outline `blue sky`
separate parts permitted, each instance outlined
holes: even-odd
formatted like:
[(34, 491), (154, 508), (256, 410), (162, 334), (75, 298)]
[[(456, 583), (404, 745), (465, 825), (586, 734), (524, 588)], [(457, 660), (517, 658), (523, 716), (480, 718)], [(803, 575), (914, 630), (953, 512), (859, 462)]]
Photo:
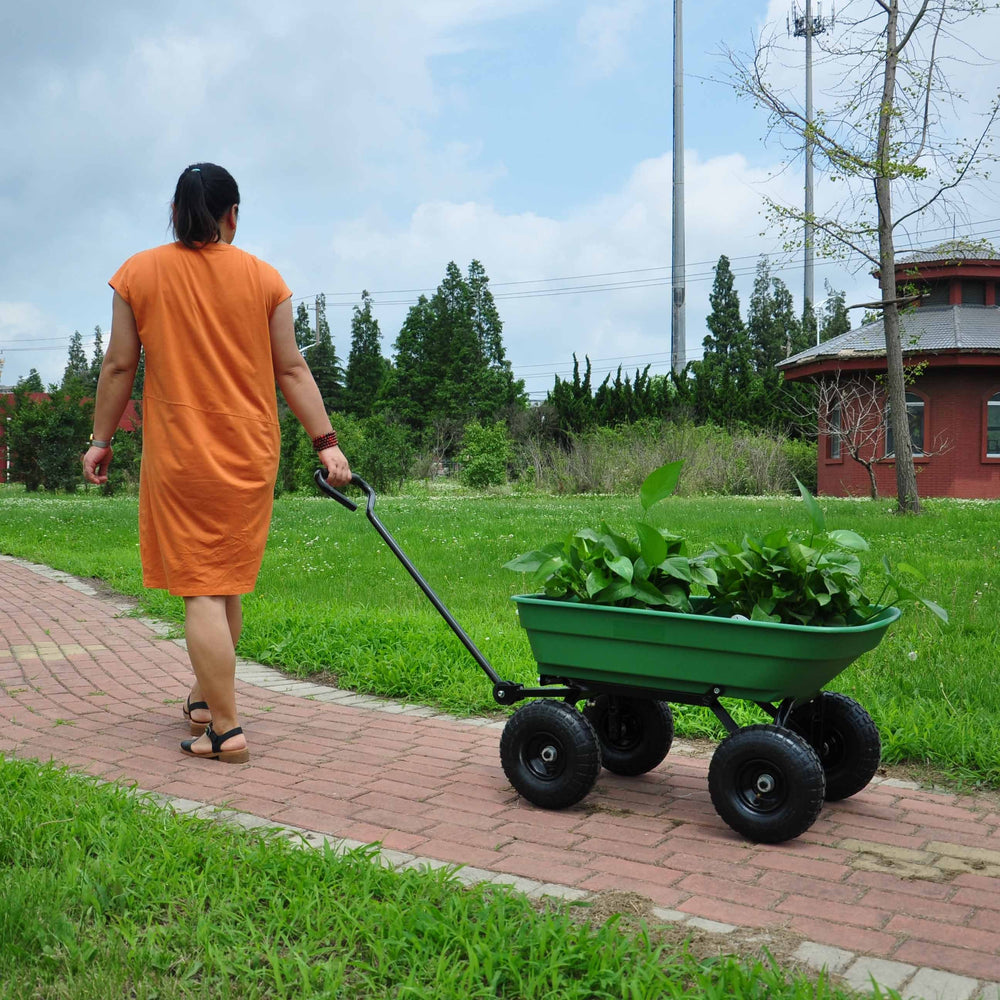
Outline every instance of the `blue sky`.
[[(418, 290), (433, 292), (449, 262), (483, 261), (497, 297), (509, 360), (536, 399), (571, 370), (573, 352), (590, 355), (596, 371), (668, 368), (670, 345), (670, 262), (672, 3), (647, 0), (295, 0), (164, 1), (147, 7), (110, 0), (40, 0), (0, 12), (0, 97), (5, 147), (0, 166), (0, 347), (5, 363), (0, 382), (10, 385), (34, 366), (47, 382), (60, 379), (70, 335), (109, 325), (111, 294), (105, 281), (129, 254), (167, 240), (167, 208), (177, 175), (189, 161), (216, 160), (234, 172), (243, 194), (238, 244), (277, 265), (299, 300), (325, 293), (337, 351), (348, 354), (350, 310), (363, 287), (373, 292), (386, 355)], [(765, 142), (766, 120), (732, 91), (723, 46), (744, 51), (767, 23), (785, 36), (786, 4), (686, 0), (685, 15), (688, 357), (699, 357), (714, 263), (722, 253), (733, 259), (744, 308), (761, 253), (801, 301), (801, 252), (787, 253), (763, 215), (763, 197), (801, 202), (801, 167), (777, 141)], [(858, 261), (818, 264), (817, 299), (827, 278), (853, 302), (874, 298), (875, 284)], [(987, 231), (1000, 214), (992, 188), (977, 188), (958, 231)], [(980, 107), (997, 76), (958, 68), (972, 97), (959, 107)], [(800, 89), (802, 43), (790, 40), (784, 60), (783, 83)], [(985, 49), (998, 48), (997, 14), (976, 26)], [(817, 106), (833, 68), (817, 72)]]

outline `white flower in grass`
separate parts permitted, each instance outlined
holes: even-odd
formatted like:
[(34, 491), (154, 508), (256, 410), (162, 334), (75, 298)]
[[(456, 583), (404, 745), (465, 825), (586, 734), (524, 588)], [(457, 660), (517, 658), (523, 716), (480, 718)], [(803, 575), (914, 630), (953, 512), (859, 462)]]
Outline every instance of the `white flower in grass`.
[(914, 650), (907, 653), (909, 660), (914, 661), (917, 659), (917, 652)]

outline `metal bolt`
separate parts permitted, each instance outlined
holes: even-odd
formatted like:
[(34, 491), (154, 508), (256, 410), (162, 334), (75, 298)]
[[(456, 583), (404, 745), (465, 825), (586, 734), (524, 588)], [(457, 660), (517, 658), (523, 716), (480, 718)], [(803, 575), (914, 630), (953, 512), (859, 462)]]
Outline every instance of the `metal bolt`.
[(554, 762), (558, 756), (558, 752), (556, 748), (550, 745), (543, 748), (540, 754), (543, 761), (550, 764)]
[(756, 783), (757, 790), (762, 794), (768, 794), (774, 791), (776, 782), (773, 776), (765, 773), (758, 776)]

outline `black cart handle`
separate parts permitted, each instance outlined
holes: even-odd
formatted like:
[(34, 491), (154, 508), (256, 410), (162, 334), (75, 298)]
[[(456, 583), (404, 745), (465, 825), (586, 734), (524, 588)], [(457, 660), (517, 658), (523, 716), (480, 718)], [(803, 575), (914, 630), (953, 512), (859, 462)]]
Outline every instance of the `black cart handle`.
[[(314, 473), (314, 479), (318, 488), (329, 496), (336, 500), (352, 512), (357, 510), (357, 505), (340, 491), (329, 484), (327, 480), (327, 470), (323, 468), (317, 468)], [(352, 475), (351, 484), (361, 489), (367, 497), (374, 497), (374, 491), (362, 478), (356, 475)]]

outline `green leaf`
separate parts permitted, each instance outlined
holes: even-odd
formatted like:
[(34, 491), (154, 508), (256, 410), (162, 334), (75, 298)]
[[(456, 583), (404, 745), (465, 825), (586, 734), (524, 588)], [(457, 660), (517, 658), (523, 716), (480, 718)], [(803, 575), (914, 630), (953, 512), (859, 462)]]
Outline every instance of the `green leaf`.
[(669, 603), (667, 599), (661, 591), (647, 581), (641, 581), (633, 584), (634, 594), (636, 599), (648, 605), (659, 606), (665, 605)]
[(615, 574), (628, 582), (632, 581), (634, 573), (633, 563), (630, 559), (624, 556), (620, 556), (605, 560), (608, 568)]
[(644, 511), (648, 511), (651, 506), (673, 493), (679, 477), (683, 461), (679, 460), (664, 465), (650, 473), (643, 482), (640, 488), (640, 501)]
[(948, 612), (942, 607), (929, 599), (921, 598), (917, 599), (934, 614), (946, 624), (949, 622)]
[(843, 548), (853, 551), (868, 551), (869, 546), (866, 540), (856, 533), (852, 531), (844, 529), (837, 529), (828, 533), (828, 537), (838, 545)]
[(796, 478), (795, 480), (812, 523), (815, 532), (825, 532), (825, 520), (821, 509), (815, 499), (807, 488)]
[(776, 622), (780, 622), (780, 616), (769, 614), (761, 608), (759, 604), (754, 606), (750, 616), (751, 621)]
[(552, 554), (543, 550), (536, 550), (520, 555), (504, 564), (503, 568), (513, 571), (525, 573), (535, 571), (542, 565), (548, 562), (552, 559)]
[(658, 530), (643, 522), (636, 524), (642, 558), (650, 566), (657, 566), (666, 559), (668, 551), (667, 541), (663, 537)]
[(598, 566), (588, 574), (586, 581), (586, 588), (588, 596), (592, 597), (610, 585), (612, 578)]
[(691, 566), (689, 560), (684, 557), (673, 556), (666, 559), (659, 564), (657, 568), (661, 570), (668, 575), (677, 579), (688, 582), (692, 582), (692, 575)]

